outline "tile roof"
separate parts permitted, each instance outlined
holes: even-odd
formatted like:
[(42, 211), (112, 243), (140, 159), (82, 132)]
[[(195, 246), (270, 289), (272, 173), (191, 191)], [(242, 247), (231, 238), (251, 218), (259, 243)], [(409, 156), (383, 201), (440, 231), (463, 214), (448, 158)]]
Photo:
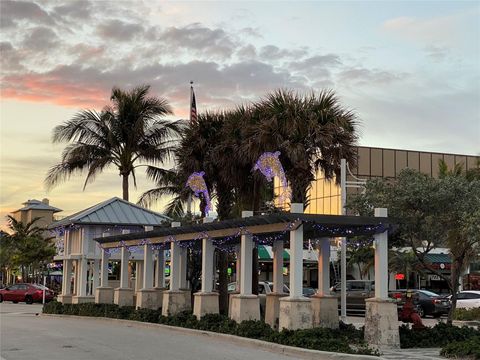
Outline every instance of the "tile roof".
[(168, 217), (163, 215), (141, 207), (137, 205), (116, 197), (115, 197), (64, 218), (51, 224), (48, 228), (53, 228), (75, 224), (80, 225), (97, 224), (120, 225), (132, 225), (153, 226), (161, 224), (164, 220), (170, 220)]

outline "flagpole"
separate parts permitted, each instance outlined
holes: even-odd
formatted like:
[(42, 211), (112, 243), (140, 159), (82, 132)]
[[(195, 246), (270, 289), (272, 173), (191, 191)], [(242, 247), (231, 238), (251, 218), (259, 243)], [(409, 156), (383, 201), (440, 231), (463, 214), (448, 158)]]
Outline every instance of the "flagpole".
[[(189, 116), (190, 124), (192, 121), (192, 108), (193, 90), (193, 81), (190, 81), (190, 109)], [(187, 201), (187, 215), (191, 216), (192, 215), (191, 211), (192, 205), (192, 195), (190, 190)]]

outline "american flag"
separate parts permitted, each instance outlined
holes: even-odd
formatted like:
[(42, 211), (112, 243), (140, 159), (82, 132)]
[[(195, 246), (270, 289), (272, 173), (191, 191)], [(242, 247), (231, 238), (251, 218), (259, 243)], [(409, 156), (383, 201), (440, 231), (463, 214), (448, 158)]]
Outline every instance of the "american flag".
[(190, 121), (197, 121), (197, 112), (195, 95), (194, 90), (192, 85), (191, 88), (191, 95), (190, 114)]

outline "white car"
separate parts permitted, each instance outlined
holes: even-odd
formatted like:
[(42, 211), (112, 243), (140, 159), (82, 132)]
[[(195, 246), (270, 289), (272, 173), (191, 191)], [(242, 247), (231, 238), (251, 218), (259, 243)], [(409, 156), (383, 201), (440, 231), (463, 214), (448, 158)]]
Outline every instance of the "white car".
[(476, 308), (480, 307), (480, 291), (476, 291), (471, 290), (467, 291), (462, 291), (458, 293), (457, 297), (457, 301), (456, 308)]

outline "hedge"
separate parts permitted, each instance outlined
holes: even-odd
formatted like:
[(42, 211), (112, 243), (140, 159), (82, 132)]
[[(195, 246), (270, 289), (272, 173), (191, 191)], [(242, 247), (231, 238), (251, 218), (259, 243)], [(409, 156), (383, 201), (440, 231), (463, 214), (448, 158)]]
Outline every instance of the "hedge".
[(268, 325), (262, 321), (245, 321), (241, 323), (237, 323), (225, 316), (217, 314), (207, 314), (199, 320), (190, 312), (182, 312), (172, 316), (162, 316), (160, 310), (142, 309), (136, 309), (132, 307), (118, 307), (117, 305), (88, 303), (82, 304), (63, 304), (53, 301), (44, 305), (43, 312), (49, 314), (56, 314), (75, 315), (124, 319), (155, 323), (188, 328), (229, 334), (308, 349), (356, 354), (380, 355), (377, 351), (369, 348), (363, 339), (363, 330), (356, 329), (353, 325), (348, 325), (341, 323), (339, 329), (318, 328), (290, 331), (292, 330), (275, 331)]
[(462, 308), (460, 309), (456, 309), (454, 313), (454, 318), (455, 320), (468, 321), (480, 321), (480, 307), (475, 308), (467, 309)]
[(469, 359), (480, 360), (480, 336), (474, 337), (464, 341), (459, 342), (455, 342), (447, 345), (441, 350), (441, 355), (451, 358), (462, 359)]

